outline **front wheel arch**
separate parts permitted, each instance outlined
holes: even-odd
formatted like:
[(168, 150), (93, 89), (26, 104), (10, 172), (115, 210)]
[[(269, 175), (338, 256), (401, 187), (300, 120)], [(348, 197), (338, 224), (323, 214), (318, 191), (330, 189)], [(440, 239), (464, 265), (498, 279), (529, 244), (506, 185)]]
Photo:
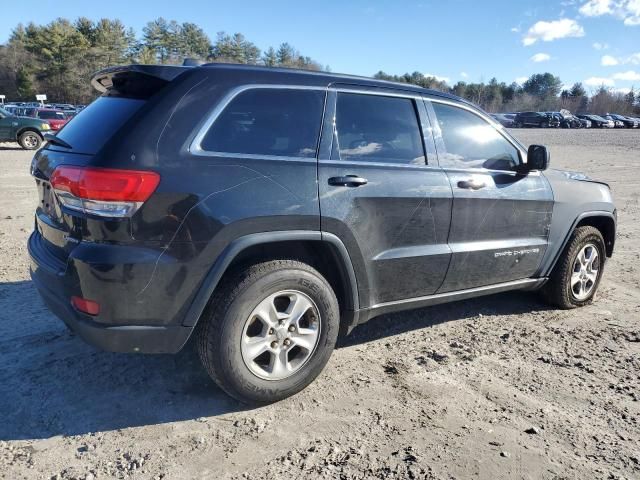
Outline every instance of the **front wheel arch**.
[(615, 242), (617, 219), (616, 212), (602, 211), (588, 211), (581, 214), (576, 217), (571, 226), (567, 231), (563, 240), (557, 251), (553, 254), (554, 256), (552, 261), (541, 269), (539, 275), (546, 277), (552, 272), (574, 231), (581, 226), (592, 226), (600, 231), (605, 241), (605, 251), (606, 257), (612, 257)]
[(591, 226), (599, 230), (604, 239), (606, 255), (608, 257), (612, 256), (615, 243), (616, 226), (614, 218), (606, 216), (587, 216), (578, 221), (574, 229), (584, 226)]

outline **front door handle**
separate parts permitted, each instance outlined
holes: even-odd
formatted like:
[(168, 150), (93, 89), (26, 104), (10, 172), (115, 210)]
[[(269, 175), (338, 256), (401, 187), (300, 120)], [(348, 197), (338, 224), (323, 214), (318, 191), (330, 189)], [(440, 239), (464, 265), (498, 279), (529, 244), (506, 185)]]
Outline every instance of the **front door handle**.
[(368, 180), (359, 176), (355, 175), (347, 175), (345, 176), (330, 177), (328, 180), (328, 184), (335, 186), (356, 187), (364, 185), (368, 183)]
[(459, 181), (457, 184), (458, 188), (465, 189), (478, 190), (482, 188), (486, 187), (486, 183), (483, 181), (478, 179), (472, 178), (473, 179)]

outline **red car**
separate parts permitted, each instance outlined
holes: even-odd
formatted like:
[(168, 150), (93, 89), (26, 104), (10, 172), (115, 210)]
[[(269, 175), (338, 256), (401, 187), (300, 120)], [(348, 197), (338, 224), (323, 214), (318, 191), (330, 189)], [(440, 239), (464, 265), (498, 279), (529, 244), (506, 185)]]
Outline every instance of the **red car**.
[(49, 109), (45, 108), (36, 108), (32, 115), (33, 116), (40, 119), (45, 120), (49, 123), (53, 131), (57, 131), (65, 125), (70, 119), (65, 114), (62, 110)]

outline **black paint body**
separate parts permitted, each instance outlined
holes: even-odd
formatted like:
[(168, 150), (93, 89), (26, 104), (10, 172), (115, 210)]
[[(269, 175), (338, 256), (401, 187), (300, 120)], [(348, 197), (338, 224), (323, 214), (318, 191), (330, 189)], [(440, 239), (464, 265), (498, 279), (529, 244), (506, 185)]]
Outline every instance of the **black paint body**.
[[(595, 183), (568, 180), (560, 174), (551, 177), (574, 184), (570, 193), (563, 195), (562, 218), (556, 218), (556, 186), (546, 173), (455, 169), (441, 167), (438, 160), (439, 136), (432, 134), (435, 120), (430, 101), (446, 101), (486, 115), (459, 98), (415, 87), (355, 77), (243, 66), (209, 65), (198, 67), (129, 67), (103, 75), (107, 79), (132, 70), (164, 81), (160, 89), (96, 151), (78, 153), (50, 143), (36, 154), (31, 168), (41, 194), (34, 231), (29, 240), (33, 279), (50, 308), (89, 342), (112, 351), (177, 352), (187, 340), (213, 290), (234, 258), (246, 249), (275, 242), (326, 244), (336, 254), (321, 260), (330, 263), (344, 287), (342, 314), (351, 326), (380, 313), (514, 288), (533, 288), (543, 283), (574, 224), (583, 216), (598, 215), (616, 224), (609, 188)], [(325, 94), (324, 116), (315, 158), (279, 158), (203, 153), (193, 146), (197, 136), (236, 89), (253, 85), (321, 89)], [(406, 96), (415, 100), (427, 158), (424, 165), (379, 164), (339, 160), (332, 151), (337, 91)], [(154, 170), (162, 178), (156, 191), (131, 218), (107, 220), (64, 210), (49, 189), (48, 178), (58, 165), (85, 165), (108, 168)], [(72, 308), (69, 300), (73, 294), (99, 302), (101, 310), (98, 316), (87, 316)], [(329, 185), (329, 177), (356, 175), (367, 179), (367, 184), (356, 187)], [(487, 187), (477, 191), (458, 188), (458, 183), (472, 176), (482, 177)]]

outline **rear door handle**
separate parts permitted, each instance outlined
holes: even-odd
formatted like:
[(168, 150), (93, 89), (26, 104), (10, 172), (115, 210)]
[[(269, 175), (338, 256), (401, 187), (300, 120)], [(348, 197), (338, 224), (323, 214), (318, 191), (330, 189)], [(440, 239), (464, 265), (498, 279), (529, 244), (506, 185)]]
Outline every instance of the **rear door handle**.
[(328, 180), (328, 184), (335, 186), (356, 187), (364, 185), (368, 183), (368, 180), (362, 177), (355, 175), (347, 175), (345, 176), (330, 177)]
[(478, 190), (482, 188), (486, 187), (486, 183), (484, 181), (477, 179), (471, 178), (473, 179), (459, 181), (457, 184), (458, 188), (465, 189)]

